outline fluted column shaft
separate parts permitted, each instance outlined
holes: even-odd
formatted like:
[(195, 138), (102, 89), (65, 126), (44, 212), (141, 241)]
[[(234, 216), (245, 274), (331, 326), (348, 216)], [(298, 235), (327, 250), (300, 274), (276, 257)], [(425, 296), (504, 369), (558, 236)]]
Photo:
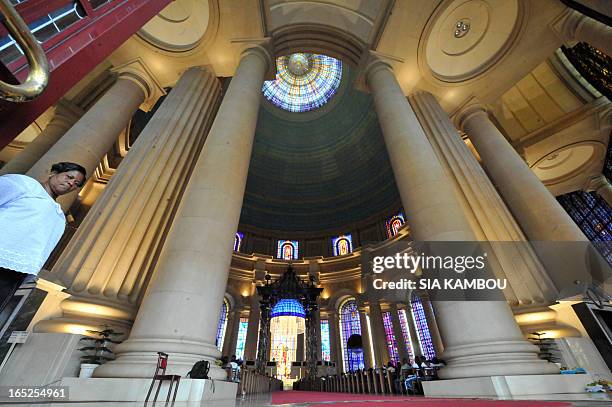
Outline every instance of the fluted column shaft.
[[(426, 92), (417, 92), (408, 98), (448, 178), (459, 193), (456, 194), (464, 210), (463, 211), (477, 239), (482, 241), (505, 242), (503, 246), (494, 245), (490, 248), (494, 255), (489, 254), (489, 261), (498, 278), (506, 278), (509, 284), (504, 293), (509, 302), (516, 304), (544, 303), (544, 298), (554, 298), (556, 290), (545, 270), (531, 248), (522, 242), (527, 240), (520, 228), (477, 160), (459, 135), (457, 130), (434, 96)], [(509, 243), (517, 240), (522, 243)]]
[(389, 356), (386, 341), (386, 336), (382, 316), (382, 312), (380, 304), (376, 299), (369, 299), (370, 323), (372, 331), (372, 338), (376, 361), (381, 366), (386, 365), (390, 359)]
[[(475, 237), (456, 197), (451, 183), (401, 89), (389, 65), (375, 58), (366, 69), (366, 78), (373, 95), (375, 105), (403, 206), (409, 208), (408, 219), (414, 239), (418, 241), (476, 241)], [(514, 374), (540, 374), (558, 371), (554, 365), (549, 365), (537, 358), (538, 348), (524, 340), (507, 303), (503, 302), (489, 302), (449, 301), (434, 303), (439, 326), (445, 345), (444, 359), (449, 363), (440, 373), (443, 378), (456, 378)]]
[(399, 355), (399, 362), (401, 363), (404, 358), (409, 359), (409, 354), (406, 345), (405, 339), (402, 331), (399, 318), (397, 306), (395, 303), (391, 303), (390, 306), (391, 319), (393, 327), (393, 331), (397, 344), (398, 351)]
[(43, 131), (33, 140), (17, 155), (6, 164), (0, 171), (0, 175), (9, 174), (25, 174), (75, 123), (84, 113), (82, 109), (68, 101), (62, 99), (56, 104), (54, 114), (52, 118)]
[[(64, 317), (40, 322), (36, 327), (37, 331), (63, 332), (65, 324), (75, 324), (78, 320), (87, 325), (100, 325), (99, 319), (112, 320), (123, 325), (122, 332), (130, 327), (166, 234), (187, 182), (189, 173), (205, 140), (220, 102), (221, 86), (213, 74), (205, 68), (193, 68), (185, 72), (132, 147), (50, 272), (42, 276), (66, 287), (71, 297), (63, 302)], [(108, 307), (102, 312), (93, 304), (100, 304)]]
[(484, 166), (503, 198), (529, 239), (533, 241), (588, 241), (585, 236), (563, 208), (513, 148), (489, 118), (485, 109), (481, 104), (473, 103), (465, 108), (458, 116), (462, 129), (466, 132), (481, 158)]
[(257, 119), (264, 75), (272, 61), (266, 50), (259, 47), (246, 50), (230, 84), (191, 176), (163, 249), (157, 268), (149, 285), (128, 340), (117, 347), (117, 359), (99, 368), (103, 376), (149, 377), (156, 361), (156, 352), (163, 350), (172, 355), (172, 363), (168, 373), (185, 375), (196, 361), (204, 359), (211, 363), (210, 377), (220, 379), (224, 377), (224, 372), (213, 363), (221, 355), (214, 345), (217, 313), (202, 310), (216, 310), (221, 307), (229, 273), (234, 239), (239, 220)]
[(260, 315), (258, 295), (255, 291), (250, 298), (250, 305), (249, 316), (245, 348), (244, 360), (255, 360), (256, 358), (258, 344), (259, 324)]
[(568, 9), (566, 17), (562, 25), (562, 34), (566, 41), (574, 41), (585, 42), (600, 50), (610, 56), (612, 56), (612, 28), (575, 10)]
[[(145, 90), (146, 82), (132, 74), (128, 76), (120, 76), (114, 85), (65, 133), (32, 167), (26, 174), (36, 179), (44, 179), (48, 173), (52, 164), (63, 161), (70, 161), (80, 163), (87, 171), (89, 176), (103, 157), (110, 149), (120, 133), (128, 124), (134, 113), (147, 97)], [(76, 192), (61, 197), (59, 201), (66, 211), (76, 199)]]
[(328, 314), (330, 333), (330, 345), (331, 361), (336, 361), (336, 370), (338, 374), (342, 372), (343, 366), (343, 358), (342, 349), (340, 341), (339, 322), (337, 312), (331, 310)]
[(367, 321), (367, 315), (365, 307), (359, 307), (359, 314), (361, 330), (362, 343), (363, 349), (364, 361), (364, 365), (365, 369), (367, 369), (374, 366), (374, 362), (373, 360), (374, 356), (371, 351), (372, 347), (370, 340), (370, 333)]

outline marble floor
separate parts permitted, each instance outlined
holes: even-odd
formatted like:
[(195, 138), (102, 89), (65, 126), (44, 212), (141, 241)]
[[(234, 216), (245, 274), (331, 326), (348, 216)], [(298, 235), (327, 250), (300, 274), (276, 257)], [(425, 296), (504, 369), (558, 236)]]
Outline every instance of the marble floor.
[[(331, 394), (329, 400), (321, 400), (321, 396), (312, 398), (318, 401), (309, 401), (307, 394), (300, 403), (281, 404), (275, 403), (271, 394), (250, 395), (242, 399), (206, 401), (199, 403), (176, 402), (173, 407), (267, 407), (271, 406), (294, 407), (329, 407), (333, 404), (341, 404), (347, 407), (396, 407), (400, 406), (429, 407), (523, 407), (612, 407), (612, 397), (608, 394), (561, 395), (539, 396), (537, 400), (518, 400), (448, 399), (417, 397), (389, 397), (359, 400), (359, 398), (351, 397), (351, 400), (344, 400), (341, 393)], [(28, 403), (21, 402), (17, 403), (0, 403), (0, 406), (67, 407), (144, 407), (144, 402), (64, 402), (50, 403), (46, 402)], [(164, 407), (165, 401), (154, 403), (148, 403), (148, 407)]]

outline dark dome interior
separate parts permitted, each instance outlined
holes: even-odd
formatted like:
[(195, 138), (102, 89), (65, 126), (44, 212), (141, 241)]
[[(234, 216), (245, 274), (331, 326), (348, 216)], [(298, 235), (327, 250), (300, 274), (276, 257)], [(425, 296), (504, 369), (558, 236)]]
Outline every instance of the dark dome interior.
[(354, 87), (354, 75), (345, 64), (341, 86), (337, 94), (324, 106), (314, 111), (298, 113), (284, 111), (268, 102), (263, 96), (257, 126), (240, 223), (266, 230), (304, 232), (346, 228), (352, 224), (399, 205), (399, 197), (371, 95)]

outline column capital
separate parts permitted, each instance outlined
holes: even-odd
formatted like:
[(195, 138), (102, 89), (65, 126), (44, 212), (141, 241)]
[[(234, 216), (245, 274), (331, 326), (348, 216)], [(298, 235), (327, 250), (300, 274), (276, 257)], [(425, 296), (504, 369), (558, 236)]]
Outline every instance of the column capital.
[(376, 72), (383, 70), (387, 70), (393, 73), (393, 68), (391, 64), (383, 59), (382, 57), (370, 51), (367, 61), (366, 65), (363, 72), (367, 83), (369, 77)]
[(150, 111), (160, 97), (166, 94), (165, 90), (163, 88), (159, 83), (151, 71), (141, 58), (136, 58), (113, 68), (110, 70), (117, 74), (119, 79), (125, 79), (131, 81), (141, 88), (145, 96), (145, 100), (139, 107), (145, 111)]
[(470, 119), (476, 115), (484, 115), (488, 117), (487, 108), (479, 100), (475, 98), (471, 98), (454, 113), (453, 117), (455, 124), (459, 129), (463, 130), (464, 124)]
[(273, 51), (271, 50), (271, 46), (269, 41), (264, 41), (259, 44), (251, 45), (243, 50), (240, 55), (241, 59), (249, 55), (255, 55), (260, 58), (264, 63), (266, 68), (265, 70), (269, 73), (265, 76), (268, 76), (271, 70), (275, 72), (275, 60)]
[(606, 177), (602, 174), (599, 174), (588, 178), (583, 188), (584, 192), (596, 192), (600, 189), (605, 187), (610, 186), (610, 183)]

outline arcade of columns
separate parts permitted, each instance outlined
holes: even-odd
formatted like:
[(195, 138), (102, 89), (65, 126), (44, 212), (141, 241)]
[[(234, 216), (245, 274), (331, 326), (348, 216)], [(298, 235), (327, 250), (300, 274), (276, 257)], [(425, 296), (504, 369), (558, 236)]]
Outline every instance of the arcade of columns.
[[(224, 97), (219, 82), (207, 66), (187, 69), (139, 137), (51, 270), (40, 276), (65, 287), (69, 296), (58, 305), (62, 310), (37, 319), (36, 332), (66, 332), (65, 325), (91, 327), (105, 322), (131, 330), (128, 338), (116, 348), (117, 359), (96, 369), (95, 377), (149, 377), (160, 349), (173, 355), (169, 373), (185, 374), (198, 359), (216, 360), (220, 354), (215, 345), (217, 320), (231, 268), (233, 238), (238, 226), (264, 78), (274, 60), (266, 45), (246, 49)], [(420, 92), (405, 97), (389, 64), (372, 54), (363, 74), (371, 91), (403, 206), (408, 209), (411, 238), (424, 241), (521, 240), (580, 241), (587, 239), (490, 120), (485, 107), (474, 99), (453, 117), (477, 149), (488, 176), (458, 134), (452, 122), (432, 94)], [(437, 302), (425, 307), (434, 345), (448, 364), (441, 372), (442, 378), (557, 373), (557, 367), (537, 358), (538, 349), (524, 339), (507, 302)], [(159, 91), (145, 70), (125, 69), (111, 88), (85, 113), (61, 106), (43, 134), (1, 172), (20, 172), (40, 178), (54, 161), (78, 160), (91, 174), (139, 106)], [(545, 261), (518, 243), (513, 256), (496, 252), (494, 267), (511, 283), (506, 295), (511, 304), (538, 304), (555, 289), (545, 270)], [(402, 337), (396, 310), (405, 304), (380, 301), (367, 291), (357, 295), (367, 366), (388, 361), (381, 315), (384, 310), (391, 310), (395, 334)], [(258, 309), (252, 282), (242, 308), (231, 309), (223, 352), (233, 354), (241, 312)], [(598, 22), (572, 14), (563, 26), (564, 34), (578, 40), (585, 38), (597, 43)], [(341, 361), (337, 309), (332, 301), (322, 311), (330, 323), (332, 360)], [(250, 311), (245, 359), (255, 358), (258, 314)], [(265, 261), (255, 261), (253, 282), (261, 281), (266, 268)], [(398, 339), (400, 357), (408, 355), (405, 344)], [(223, 378), (224, 372), (212, 369), (212, 378)], [(362, 276), (363, 289), (371, 276)], [(61, 204), (69, 208), (74, 196)], [(410, 327), (412, 338), (416, 338), (414, 327)]]

